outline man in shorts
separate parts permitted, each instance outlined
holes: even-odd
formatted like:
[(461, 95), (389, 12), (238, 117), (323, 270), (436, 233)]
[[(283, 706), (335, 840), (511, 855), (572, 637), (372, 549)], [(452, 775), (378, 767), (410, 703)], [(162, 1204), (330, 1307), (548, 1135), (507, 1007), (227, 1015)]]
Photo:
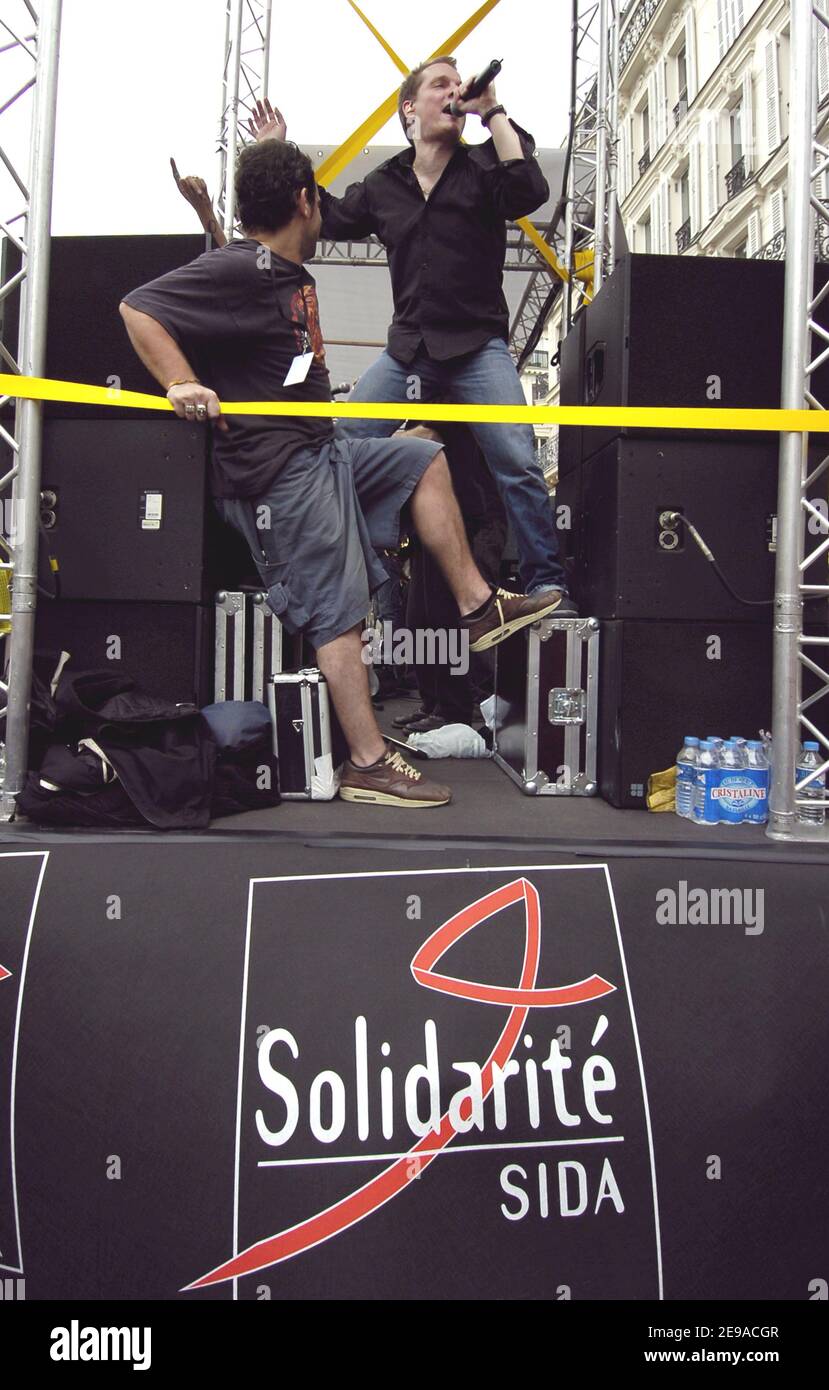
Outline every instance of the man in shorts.
[(330, 419), (301, 416), (222, 416), (220, 400), (330, 401), (330, 391), (314, 280), (302, 264), (315, 250), (322, 220), (311, 161), (291, 143), (269, 141), (243, 150), (237, 167), (236, 198), (245, 236), (128, 294), (119, 307), (134, 348), (183, 420), (215, 422), (211, 487), (222, 512), (247, 538), (274, 611), (289, 632), (304, 631), (314, 646), (351, 754), (342, 771), (341, 798), (383, 805), (435, 806), (451, 800), (449, 789), (424, 777), (384, 742), (371, 703), (360, 635), (371, 594), (387, 577), (374, 551), (398, 545), (401, 509), (407, 507), (415, 531), (442, 571), (455, 600), (471, 651), (485, 650), (557, 608), (558, 592), (530, 597), (491, 589), (473, 562), (441, 445), (423, 438), (348, 438), (335, 432)]

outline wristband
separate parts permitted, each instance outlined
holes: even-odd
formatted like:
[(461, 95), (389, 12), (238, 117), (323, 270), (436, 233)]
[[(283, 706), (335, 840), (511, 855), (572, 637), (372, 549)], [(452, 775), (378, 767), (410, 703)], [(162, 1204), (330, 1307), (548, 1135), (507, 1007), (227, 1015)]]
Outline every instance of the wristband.
[(498, 104), (481, 117), (481, 122), (484, 127), (488, 128), (490, 120), (496, 115), (500, 113), (506, 115), (505, 107), (502, 104)]
[(199, 380), (194, 378), (188, 379), (178, 379), (171, 382), (167, 388), (167, 394), (172, 387), (184, 384), (201, 384)]

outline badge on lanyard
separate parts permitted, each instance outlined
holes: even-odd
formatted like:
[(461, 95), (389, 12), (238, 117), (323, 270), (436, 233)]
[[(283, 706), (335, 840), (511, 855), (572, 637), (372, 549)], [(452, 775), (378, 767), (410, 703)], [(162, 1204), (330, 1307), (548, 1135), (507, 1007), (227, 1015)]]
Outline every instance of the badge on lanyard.
[(314, 352), (309, 350), (294, 357), (291, 363), (283, 384), (287, 386), (304, 382), (307, 376), (314, 358)]
[(305, 313), (305, 322), (303, 326), (303, 335), (302, 352), (293, 358), (283, 384), (285, 387), (301, 383), (305, 381), (314, 358), (314, 354), (311, 340), (307, 325), (307, 304), (303, 287), (301, 291), (303, 306)]

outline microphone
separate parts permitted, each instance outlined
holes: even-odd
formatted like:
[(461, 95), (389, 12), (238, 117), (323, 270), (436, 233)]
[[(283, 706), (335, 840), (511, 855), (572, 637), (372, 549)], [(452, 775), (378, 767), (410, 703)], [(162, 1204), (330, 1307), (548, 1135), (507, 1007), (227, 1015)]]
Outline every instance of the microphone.
[[(462, 99), (464, 101), (473, 100), (483, 92), (490, 84), (501, 70), (503, 60), (493, 59), (482, 72), (473, 79)], [(456, 102), (452, 101), (444, 110), (455, 116), (466, 114), (458, 108)]]

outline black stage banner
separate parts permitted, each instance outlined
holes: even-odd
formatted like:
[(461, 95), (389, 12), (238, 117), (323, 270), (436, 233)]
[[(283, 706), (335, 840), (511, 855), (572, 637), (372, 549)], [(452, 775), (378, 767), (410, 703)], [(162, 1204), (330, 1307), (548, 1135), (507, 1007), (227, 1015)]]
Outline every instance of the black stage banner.
[(826, 1233), (827, 870), (816, 864), (632, 857), (599, 862), (512, 861), (504, 854), (317, 847), (270, 842), (180, 842), (150, 836), (136, 842), (53, 842), (42, 850), (0, 852), (0, 1282), (5, 1300), (177, 1300), (183, 1304), (267, 1300), (826, 1301), (829, 1284)]

